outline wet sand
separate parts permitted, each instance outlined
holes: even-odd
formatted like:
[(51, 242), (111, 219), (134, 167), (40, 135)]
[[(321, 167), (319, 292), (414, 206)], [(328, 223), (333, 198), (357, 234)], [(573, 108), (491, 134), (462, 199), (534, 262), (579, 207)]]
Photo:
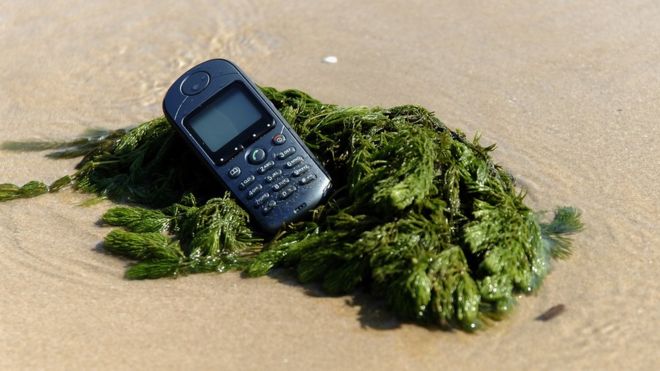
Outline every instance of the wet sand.
[[(219, 4), (215, 1), (73, 2), (59, 0), (50, 2), (3, 2), (0, 14), (0, 140), (71, 138), (90, 128), (121, 128), (161, 115), (160, 101), (169, 83), (195, 63), (218, 56), (234, 60), (260, 84), (305, 90), (319, 99), (344, 105), (393, 105), (417, 102), (434, 110), (448, 126), (483, 135), (483, 143), (497, 142), (496, 159), (514, 174), (528, 191), (528, 204), (540, 210), (571, 204), (582, 210), (587, 229), (576, 237), (573, 257), (557, 263), (538, 295), (521, 298), (517, 308), (508, 319), (476, 334), (444, 332), (398, 322), (365, 295), (336, 298), (319, 296), (314, 286), (300, 286), (285, 275), (246, 280), (233, 273), (196, 275), (178, 279), (132, 282), (121, 279), (126, 262), (104, 253), (99, 244), (108, 230), (94, 224), (111, 203), (87, 207), (77, 206), (88, 197), (68, 191), (0, 205), (0, 369), (50, 368), (55, 369), (197, 368), (240, 369), (660, 369), (660, 258), (658, 176), (660, 169), (657, 139), (660, 133), (660, 5), (652, 1), (505, 2), (447, 1), (432, 2), (350, 1), (312, 2), (299, 0), (264, 6), (256, 1)], [(51, 181), (74, 170), (75, 160), (53, 161), (36, 154), (0, 153), (0, 182), (23, 183), (32, 179)], [(534, 319), (556, 304), (565, 304), (564, 312), (546, 323)], [(321, 63), (326, 55), (338, 56), (338, 64)]]

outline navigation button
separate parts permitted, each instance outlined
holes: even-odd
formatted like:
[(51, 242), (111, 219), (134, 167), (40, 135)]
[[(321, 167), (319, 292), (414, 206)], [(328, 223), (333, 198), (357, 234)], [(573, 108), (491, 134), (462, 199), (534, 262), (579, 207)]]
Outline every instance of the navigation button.
[(259, 164), (263, 162), (266, 158), (266, 154), (264, 150), (261, 148), (257, 148), (253, 150), (252, 150), (248, 157), (248, 161), (253, 164)]

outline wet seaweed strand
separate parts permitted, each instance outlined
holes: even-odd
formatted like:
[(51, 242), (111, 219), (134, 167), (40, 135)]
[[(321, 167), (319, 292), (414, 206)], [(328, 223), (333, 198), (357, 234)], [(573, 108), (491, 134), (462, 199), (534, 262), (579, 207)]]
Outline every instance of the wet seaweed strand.
[(509, 312), (517, 295), (536, 291), (549, 270), (552, 259), (569, 256), (571, 242), (568, 236), (582, 229), (578, 211), (570, 207), (557, 208), (550, 219), (524, 205), (524, 193), (516, 190), (513, 179), (489, 155), (495, 146), (482, 147), (477, 139), (470, 141), (459, 131), (452, 132), (430, 112), (420, 106), (408, 105), (390, 108), (344, 107), (322, 103), (298, 90), (262, 89), (330, 172), (337, 190), (333, 196), (302, 220), (289, 225), (270, 240), (252, 228), (247, 214), (218, 185), (208, 181), (209, 176), (162, 117), (128, 130), (95, 133), (66, 143), (20, 142), (5, 143), (3, 148), (17, 150), (55, 150), (48, 155), (55, 158), (84, 156), (75, 173), (48, 186), (34, 181), (22, 187), (8, 184), (0, 185), (0, 201), (38, 195), (70, 184), (74, 189), (116, 201), (140, 205), (113, 207), (103, 217), (104, 223), (119, 227), (105, 237), (105, 250), (136, 261), (125, 272), (129, 279), (155, 278), (203, 272), (243, 271), (247, 276), (261, 276), (280, 266), (293, 270), (301, 282), (319, 282), (327, 293), (337, 295), (350, 293), (360, 286), (385, 299), (390, 309), (404, 320), (472, 330)]

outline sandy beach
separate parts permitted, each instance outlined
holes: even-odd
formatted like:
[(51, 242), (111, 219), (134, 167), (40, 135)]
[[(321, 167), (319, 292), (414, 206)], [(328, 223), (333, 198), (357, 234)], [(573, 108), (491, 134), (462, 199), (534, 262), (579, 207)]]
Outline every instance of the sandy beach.
[[(95, 224), (112, 202), (80, 207), (89, 196), (67, 190), (33, 199), (0, 203), (0, 369), (515, 369), (660, 369), (660, 199), (658, 195), (660, 110), (660, 3), (644, 0), (559, 2), (499, 1), (327, 1), (323, 2), (133, 1), (80, 2), (6, 1), (0, 8), (0, 140), (71, 139), (91, 128), (124, 128), (161, 115), (161, 101), (170, 83), (191, 66), (212, 57), (234, 60), (261, 85), (305, 90), (322, 101), (345, 105), (387, 106), (414, 103), (428, 107), (451, 128), (459, 128), (471, 136), (480, 131), (483, 144), (498, 143), (494, 156), (528, 192), (527, 201), (532, 208), (550, 210), (560, 204), (580, 208), (587, 229), (575, 237), (575, 251), (569, 259), (557, 262), (538, 294), (522, 298), (509, 318), (475, 334), (437, 330), (399, 322), (368, 295), (323, 297), (315, 286), (301, 286), (285, 273), (249, 280), (235, 273), (194, 275), (182, 278), (135, 282), (122, 279), (127, 262), (105, 253), (100, 244), (109, 229)], [(76, 160), (48, 160), (40, 153), (16, 153), (0, 150), (0, 181), (21, 184), (34, 179), (48, 182), (73, 172)], [(565, 304), (565, 312), (549, 322), (535, 321), (535, 317), (556, 304)], [(328, 55), (337, 56), (337, 64), (322, 63)]]

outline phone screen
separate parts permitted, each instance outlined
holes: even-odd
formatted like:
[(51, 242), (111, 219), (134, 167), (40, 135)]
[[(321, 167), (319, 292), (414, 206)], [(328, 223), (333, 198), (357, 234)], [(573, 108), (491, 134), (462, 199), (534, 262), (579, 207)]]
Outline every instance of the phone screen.
[(211, 102), (199, 111), (194, 114), (188, 121), (189, 127), (211, 152), (216, 152), (225, 145), (240, 134), (262, 119), (263, 115), (261, 111), (244, 91), (240, 84), (234, 84), (217, 97), (213, 98)]

